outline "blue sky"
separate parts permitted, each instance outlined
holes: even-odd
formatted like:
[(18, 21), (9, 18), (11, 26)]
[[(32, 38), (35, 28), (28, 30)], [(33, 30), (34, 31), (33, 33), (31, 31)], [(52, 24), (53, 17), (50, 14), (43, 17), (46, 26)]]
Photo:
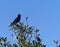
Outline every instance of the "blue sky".
[(47, 47), (54, 47), (55, 45), (53, 42), (54, 39), (60, 40), (59, 36), (60, 38), (60, 0), (8, 0), (10, 1), (6, 0), (0, 0), (0, 36), (7, 36), (9, 40), (12, 40), (10, 37), (13, 32), (8, 30), (10, 29), (8, 27), (10, 23), (11, 22), (15, 19), (18, 13), (21, 13), (22, 14), (22, 18), (21, 21), (25, 22), (25, 17), (28, 16), (29, 18), (29, 24), (34, 26), (38, 28), (40, 31), (40, 33), (43, 45), (44, 44), (46, 44)]

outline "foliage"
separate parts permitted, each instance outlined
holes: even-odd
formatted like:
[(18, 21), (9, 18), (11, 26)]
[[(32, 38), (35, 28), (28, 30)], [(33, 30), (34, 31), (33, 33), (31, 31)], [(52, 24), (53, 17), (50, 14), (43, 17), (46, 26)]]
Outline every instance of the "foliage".
[(60, 47), (59, 41), (57, 40), (53, 40), (53, 41), (56, 45), (56, 47)]
[(2, 37), (1, 39), (0, 37), (0, 47), (46, 47), (46, 45), (42, 44), (41, 40), (42, 41), (41, 37), (40, 39), (39, 29), (35, 28), (34, 26), (30, 26), (27, 21), (28, 19), (28, 17), (26, 17), (26, 23), (28, 24), (24, 25), (24, 23), (20, 22), (11, 27), (10, 31), (11, 30), (13, 30), (14, 34), (12, 36), (15, 34), (16, 38), (14, 38), (18, 41), (14, 44), (10, 44), (10, 42), (7, 42), (7, 38)]

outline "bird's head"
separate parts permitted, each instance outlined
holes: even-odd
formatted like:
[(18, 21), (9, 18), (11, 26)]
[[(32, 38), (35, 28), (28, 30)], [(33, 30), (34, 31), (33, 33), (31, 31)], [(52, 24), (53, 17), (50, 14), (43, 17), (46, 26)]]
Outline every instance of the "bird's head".
[(18, 17), (21, 17), (21, 14), (18, 14)]

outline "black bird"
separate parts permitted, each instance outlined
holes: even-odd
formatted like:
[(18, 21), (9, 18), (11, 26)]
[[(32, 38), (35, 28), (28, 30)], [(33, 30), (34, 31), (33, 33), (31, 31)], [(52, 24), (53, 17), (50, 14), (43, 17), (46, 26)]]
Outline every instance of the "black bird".
[(13, 26), (21, 20), (21, 14), (18, 14), (18, 15), (15, 19), (10, 25), (11, 26)]

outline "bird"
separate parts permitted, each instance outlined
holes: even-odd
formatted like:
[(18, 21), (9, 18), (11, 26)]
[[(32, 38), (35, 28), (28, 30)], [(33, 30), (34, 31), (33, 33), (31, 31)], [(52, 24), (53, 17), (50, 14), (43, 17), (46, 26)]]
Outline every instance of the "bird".
[(18, 14), (18, 15), (10, 25), (11, 26), (13, 26), (21, 20), (21, 14)]

